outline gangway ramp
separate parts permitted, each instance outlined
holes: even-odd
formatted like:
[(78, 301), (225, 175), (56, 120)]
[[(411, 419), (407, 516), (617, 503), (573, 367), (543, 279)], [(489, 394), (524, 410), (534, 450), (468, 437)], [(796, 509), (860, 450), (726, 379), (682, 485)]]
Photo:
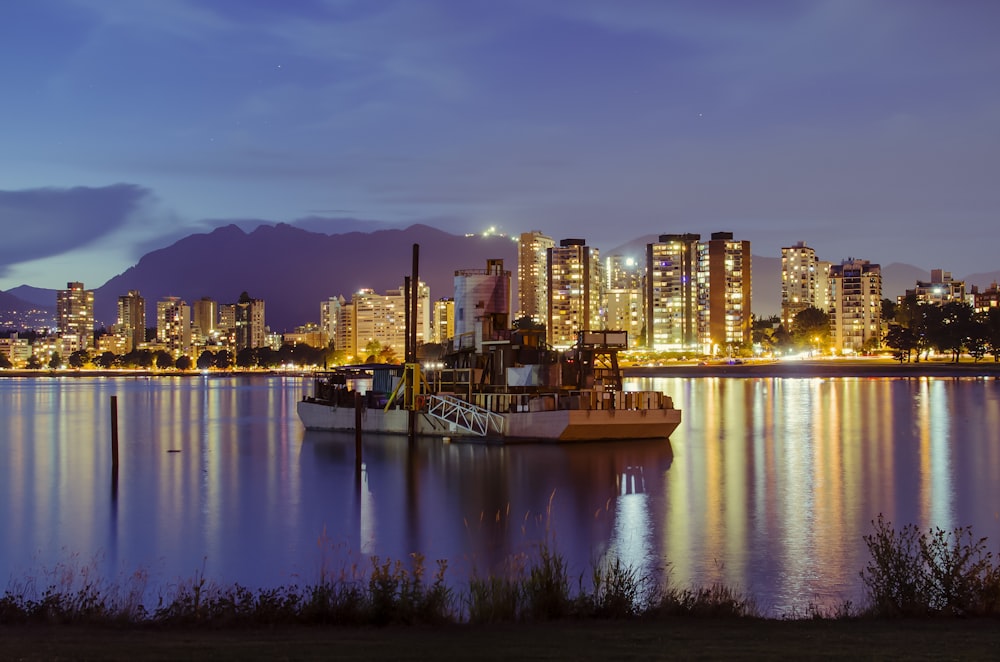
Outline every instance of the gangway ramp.
[(479, 436), (504, 436), (504, 417), (500, 414), (467, 402), (459, 398), (449, 395), (437, 394), (428, 396), (427, 401), (427, 414), (431, 417), (443, 422), (450, 424)]

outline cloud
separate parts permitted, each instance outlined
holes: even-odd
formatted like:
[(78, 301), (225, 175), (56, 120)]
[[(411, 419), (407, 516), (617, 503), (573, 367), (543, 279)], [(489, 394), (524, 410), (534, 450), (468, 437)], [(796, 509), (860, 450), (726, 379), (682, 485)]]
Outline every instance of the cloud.
[(117, 184), (105, 187), (44, 188), (13, 191), (0, 191), (0, 224), (4, 229), (4, 237), (0, 247), (0, 269), (4, 270), (11, 265), (62, 254), (96, 242), (126, 226), (137, 211), (153, 198), (147, 189), (132, 184)]

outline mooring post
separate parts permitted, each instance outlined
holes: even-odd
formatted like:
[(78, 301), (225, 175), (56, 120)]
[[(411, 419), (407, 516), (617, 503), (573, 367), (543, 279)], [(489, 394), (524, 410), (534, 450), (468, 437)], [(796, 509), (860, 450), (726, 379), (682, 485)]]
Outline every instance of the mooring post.
[(355, 465), (356, 475), (360, 476), (362, 469), (362, 397), (360, 393), (355, 390), (355, 439), (356, 461)]
[(119, 450), (118, 429), (117, 396), (112, 395), (110, 398), (111, 437), (112, 465), (113, 476), (117, 476), (119, 464)]

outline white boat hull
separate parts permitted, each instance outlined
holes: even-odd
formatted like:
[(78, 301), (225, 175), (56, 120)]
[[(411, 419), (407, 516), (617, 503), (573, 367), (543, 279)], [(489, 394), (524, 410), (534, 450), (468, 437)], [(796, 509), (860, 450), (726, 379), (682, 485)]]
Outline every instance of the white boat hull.
[[(681, 410), (666, 408), (662, 409), (613, 409), (597, 410), (583, 409), (525, 412), (500, 414), (504, 420), (504, 433), (500, 438), (507, 440), (542, 440), (566, 442), (578, 441), (623, 440), (668, 438), (681, 421)], [(303, 400), (297, 404), (298, 415), (308, 430), (355, 431), (355, 409), (348, 407), (339, 407), (319, 402)], [(366, 433), (407, 434), (408, 411), (403, 410), (367, 409), (362, 411), (362, 431)], [(483, 438), (470, 431), (421, 413), (416, 415), (416, 434), (422, 436)]]

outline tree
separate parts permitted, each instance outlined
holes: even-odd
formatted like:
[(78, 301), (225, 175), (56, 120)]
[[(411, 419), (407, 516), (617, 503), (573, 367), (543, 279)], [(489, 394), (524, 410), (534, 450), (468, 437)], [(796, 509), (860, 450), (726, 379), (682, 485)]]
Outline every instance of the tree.
[(204, 350), (199, 356), (196, 363), (198, 370), (206, 370), (214, 365), (215, 361), (215, 356), (210, 350)]
[(42, 368), (43, 363), (40, 357), (32, 353), (27, 362), (26, 367), (31, 370), (37, 370)]
[(890, 299), (888, 298), (883, 298), (881, 304), (881, 319), (885, 322), (891, 322), (895, 320), (898, 304)]
[(62, 363), (62, 358), (58, 352), (53, 352), (48, 363), (48, 367), (51, 369), (57, 369), (61, 367)]
[(801, 348), (817, 348), (829, 345), (830, 327), (830, 319), (828, 314), (819, 308), (811, 306), (799, 312), (793, 319), (791, 333), (794, 342)]
[(257, 358), (255, 348), (246, 348), (239, 351), (236, 357), (236, 366), (241, 368), (248, 369), (257, 366)]
[(216, 368), (224, 370), (228, 370), (233, 364), (233, 355), (227, 350), (221, 350), (214, 355)]
[(972, 316), (968, 334), (966, 340), (966, 348), (976, 363), (984, 357), (987, 352), (989, 339), (988, 319), (986, 315), (980, 313)]
[(175, 359), (170, 353), (164, 350), (157, 350), (154, 355), (154, 361), (157, 369), (163, 370), (175, 367)]
[(189, 356), (183, 355), (176, 360), (175, 367), (179, 370), (183, 371), (187, 371), (191, 369), (193, 364), (192, 360)]
[(0, 352), (0, 369), (9, 369), (13, 367), (12, 363), (11, 363), (6, 354)]
[(77, 350), (71, 354), (68, 360), (70, 367), (77, 369), (83, 368), (86, 364), (90, 362), (90, 355), (88, 351), (84, 350)]
[(368, 362), (372, 362), (377, 359), (377, 354), (381, 351), (382, 345), (377, 339), (372, 339), (365, 345), (365, 353)]
[(986, 316), (986, 325), (987, 345), (991, 354), (992, 354), (995, 362), (1000, 362), (1000, 308), (990, 308)]
[(968, 304), (961, 301), (950, 301), (940, 306), (941, 312), (940, 324), (935, 326), (933, 336), (936, 347), (943, 352), (951, 352), (953, 363), (958, 363), (962, 349), (966, 344), (972, 330), (973, 308)]
[(99, 367), (106, 369), (110, 369), (119, 363), (119, 357), (111, 351), (105, 351), (94, 360)]
[(381, 346), (380, 350), (378, 351), (377, 358), (380, 363), (398, 363), (398, 360), (396, 350), (389, 345), (387, 344)]
[(904, 360), (909, 363), (912, 351), (917, 347), (917, 342), (912, 330), (899, 324), (889, 324), (889, 328), (884, 340), (885, 344), (890, 348), (894, 350), (893, 355), (901, 364)]

